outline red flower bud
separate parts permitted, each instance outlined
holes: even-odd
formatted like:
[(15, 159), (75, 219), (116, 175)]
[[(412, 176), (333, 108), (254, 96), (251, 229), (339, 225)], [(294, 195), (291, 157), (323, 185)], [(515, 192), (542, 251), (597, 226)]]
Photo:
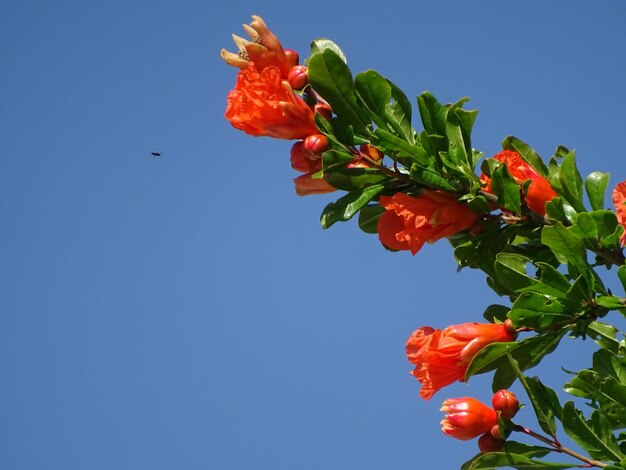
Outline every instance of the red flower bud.
[(313, 109), (315, 113), (317, 113), (321, 114), (324, 118), (329, 119), (331, 119), (332, 115), (332, 109), (328, 104), (324, 103), (318, 103), (314, 105)]
[(321, 159), (311, 155), (304, 151), (304, 141), (298, 141), (292, 146), (290, 154), (291, 165), (293, 169), (305, 173), (314, 173), (322, 169), (322, 163)]
[(486, 433), (481, 436), (478, 441), (478, 446), (481, 453), (485, 453), (496, 452), (502, 449), (505, 442), (503, 439), (497, 438), (490, 433)]
[(287, 61), (292, 67), (298, 65), (299, 61), (299, 55), (296, 50), (290, 49), (285, 49), (284, 51)]
[(328, 142), (326, 137), (321, 134), (312, 134), (304, 139), (304, 148), (305, 152), (310, 153), (317, 156), (321, 156), (322, 153), (327, 150), (328, 146)]
[(308, 67), (299, 65), (291, 68), (288, 75), (287, 79), (294, 90), (302, 90), (309, 82), (308, 71)]
[(495, 393), (492, 398), (492, 404), (495, 411), (499, 411), (502, 418), (507, 419), (512, 419), (519, 409), (519, 401), (515, 395), (515, 394), (505, 389), (502, 389)]
[[(623, 226), (626, 229), (626, 180), (616, 185), (612, 195), (613, 202), (616, 209), (616, 213), (619, 224)], [(620, 239), (621, 245), (626, 245), (626, 230), (625, 230)]]
[(468, 440), (489, 432), (494, 425), (499, 421), (495, 411), (474, 398), (467, 397), (444, 400), (441, 410), (448, 413), (441, 422), (442, 430), (446, 435), (462, 440)]
[(370, 160), (376, 161), (380, 161), (385, 154), (370, 144), (362, 144), (359, 149), (361, 153), (365, 154)]

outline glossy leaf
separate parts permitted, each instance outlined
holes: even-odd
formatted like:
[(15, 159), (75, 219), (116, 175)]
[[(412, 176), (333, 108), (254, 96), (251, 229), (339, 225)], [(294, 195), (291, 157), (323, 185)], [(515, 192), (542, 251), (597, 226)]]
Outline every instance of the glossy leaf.
[(351, 72), (342, 58), (330, 47), (321, 52), (313, 54), (308, 61), (310, 84), (330, 105), (337, 116), (345, 126), (351, 126), (358, 135), (367, 135), (366, 126), (370, 124), (369, 116), (365, 108), (358, 103)]
[(420, 95), (417, 98), (420, 115), (424, 128), (427, 134), (433, 134), (442, 136), (445, 135), (446, 127), (446, 120), (448, 108), (440, 103), (438, 101), (430, 92), (425, 92)]
[(373, 234), (377, 233), (377, 224), (380, 217), (385, 211), (384, 207), (378, 204), (368, 204), (363, 206), (359, 212), (359, 216), (358, 220), (359, 226), (364, 232)]
[(322, 214), (321, 219), (322, 228), (328, 228), (338, 221), (346, 221), (353, 217), (358, 211), (374, 197), (378, 195), (384, 188), (383, 184), (378, 184), (367, 187), (362, 191), (354, 191), (347, 194), (338, 200), (327, 205)]
[(619, 349), (620, 343), (617, 339), (618, 330), (612, 325), (597, 321), (593, 321), (587, 327), (587, 334), (602, 348), (614, 353), (618, 353)]
[(618, 268), (617, 273), (619, 279), (625, 292), (626, 292), (626, 265), (623, 265)]
[(607, 173), (596, 171), (588, 175), (585, 181), (585, 187), (590, 204), (593, 210), (600, 210), (604, 209), (604, 199), (606, 188), (608, 184), (610, 175)]
[(533, 407), (539, 424), (542, 430), (551, 436), (556, 436), (556, 429), (555, 416), (561, 417), (562, 411), (556, 393), (551, 389), (545, 386), (535, 377), (527, 377), (522, 373), (516, 360), (508, 355), (509, 362), (513, 371), (524, 388), (530, 400)]
[(466, 380), (474, 375), (496, 370), (492, 386), (494, 391), (509, 387), (515, 381), (516, 375), (512, 370), (508, 358), (508, 353), (516, 360), (521, 371), (528, 370), (536, 365), (548, 354), (554, 350), (567, 330), (562, 329), (558, 331), (538, 335), (515, 342), (501, 343), (492, 343), (481, 350), (474, 358), (470, 364), (466, 373)]
[(592, 413), (591, 419), (586, 419), (581, 412), (575, 408), (572, 401), (565, 403), (563, 410), (563, 417), (562, 421), (563, 427), (568, 436), (582, 448), (587, 451), (589, 455), (595, 459), (604, 460), (614, 462), (619, 462), (626, 457), (621, 451), (618, 446), (615, 437), (612, 433), (606, 418), (596, 411)]
[(518, 185), (510, 174), (506, 165), (499, 165), (493, 172), (491, 176), (491, 188), (493, 193), (497, 196), (499, 205), (503, 208), (517, 214), (521, 213), (521, 193), (520, 186)]
[(564, 307), (558, 300), (545, 295), (539, 294), (532, 292), (524, 292), (515, 301), (509, 314), (509, 316), (515, 327), (528, 327), (540, 331), (544, 330), (556, 324), (572, 320), (572, 315), (567, 312)]
[(542, 230), (541, 237), (541, 241), (544, 245), (548, 246), (560, 262), (566, 264), (571, 264), (580, 269), (585, 269), (587, 266), (586, 252), (584, 244), (580, 238), (570, 231), (559, 222), (554, 222), (553, 226), (545, 226)]
[(327, 49), (332, 50), (343, 62), (347, 64), (347, 59), (345, 55), (338, 45), (331, 40), (326, 38), (319, 38), (314, 40), (311, 44), (311, 55), (318, 53), (323, 53)]
[(411, 144), (415, 144), (415, 132), (411, 126), (411, 106), (404, 93), (389, 81), (372, 69), (358, 74), (355, 78), (355, 90), (361, 101), (369, 111), (372, 118), (379, 127), (391, 131)]
[(575, 158), (575, 151), (570, 151), (564, 157), (560, 167), (559, 179), (565, 196), (568, 201), (577, 211), (582, 212), (586, 210), (582, 201), (583, 193), (583, 184), (581, 176), (577, 168)]
[(461, 470), (492, 470), (496, 468), (512, 468), (520, 470), (526, 470), (530, 469), (537, 470), (547, 470), (575, 468), (579, 466), (575, 464), (548, 462), (533, 459), (525, 455), (508, 452), (499, 451), (489, 453), (479, 454), (469, 461), (462, 465)]
[[(412, 144), (390, 132), (380, 128), (376, 128), (371, 137), (371, 144), (382, 150), (394, 160), (407, 160), (411, 162), (416, 162), (425, 167), (431, 163), (431, 160), (423, 147), (418, 144)], [(408, 167), (410, 163), (405, 161)]]
[(493, 304), (488, 306), (483, 314), (484, 318), (491, 323), (504, 322), (508, 318), (507, 315), (511, 308), (501, 305)]

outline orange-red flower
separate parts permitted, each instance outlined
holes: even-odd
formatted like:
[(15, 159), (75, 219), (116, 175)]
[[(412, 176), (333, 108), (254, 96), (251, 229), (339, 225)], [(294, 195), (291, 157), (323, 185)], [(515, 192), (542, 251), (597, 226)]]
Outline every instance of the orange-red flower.
[[(545, 204), (557, 196), (555, 191), (547, 180), (537, 172), (534, 168), (524, 161), (518, 152), (508, 150), (504, 150), (493, 157), (492, 158), (505, 164), (510, 174), (517, 183), (521, 185), (528, 180), (532, 180), (525, 195), (525, 201), (530, 210), (543, 216), (546, 215)], [(483, 173), (480, 178), (482, 182), (487, 184), (486, 191), (491, 193), (491, 179)]]
[(480, 350), (491, 343), (513, 341), (517, 336), (512, 324), (508, 321), (502, 324), (468, 323), (450, 326), (443, 330), (437, 329), (427, 326), (417, 329), (407, 341), (406, 352), (409, 362), (417, 366), (411, 373), (421, 384), (420, 396), (428, 401), (439, 389), (456, 381), (464, 381), (466, 370), (471, 361)]
[(458, 203), (455, 194), (431, 190), (423, 190), (416, 198), (403, 193), (397, 193), (391, 197), (381, 196), (380, 203), (386, 210), (379, 219), (377, 227), (381, 243), (390, 249), (399, 250), (409, 250), (415, 255), (426, 242), (432, 243), (442, 238), (450, 236), (470, 227), (476, 222), (479, 216), (466, 206)]
[(287, 78), (291, 67), (297, 65), (297, 55), (285, 53), (279, 40), (269, 29), (261, 17), (253, 15), (250, 25), (242, 25), (252, 40), (252, 42), (233, 34), (233, 39), (238, 48), (238, 53), (232, 53), (222, 48), (221, 56), (228, 64), (244, 70), (248, 67), (248, 62), (253, 62), (258, 70), (261, 71), (269, 66), (277, 66), (281, 73), (282, 78)]
[[(617, 218), (619, 223), (626, 229), (626, 185), (626, 180), (618, 184), (614, 189), (612, 197), (614, 205), (615, 205)], [(626, 245), (626, 230), (621, 237), (620, 241), (622, 245)]]
[(283, 139), (299, 139), (318, 132), (314, 122), (314, 113), (300, 97), (296, 95), (287, 81), (281, 79), (280, 70), (275, 66), (268, 66), (260, 72), (251, 63), (247, 68), (239, 72), (236, 86), (228, 95), (225, 116), (234, 127), (254, 136), (266, 136)]
[(490, 431), (493, 426), (498, 424), (498, 420), (497, 413), (486, 405), (476, 399), (468, 397), (448, 399), (444, 401), (440, 410), (448, 414), (441, 422), (442, 430), (446, 435), (462, 440), (467, 440), (472, 439)]
[(313, 178), (313, 173), (307, 173), (293, 179), (297, 196), (303, 196), (315, 194), (323, 194), (336, 191), (336, 189), (325, 180), (321, 178)]

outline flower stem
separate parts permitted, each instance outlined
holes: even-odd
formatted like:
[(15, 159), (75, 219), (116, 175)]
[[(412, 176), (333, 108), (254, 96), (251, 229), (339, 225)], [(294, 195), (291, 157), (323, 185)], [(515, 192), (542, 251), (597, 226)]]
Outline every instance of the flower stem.
[(608, 466), (608, 464), (603, 463), (585, 456), (561, 445), (561, 444), (556, 438), (550, 439), (520, 425), (516, 425), (514, 429), (516, 431), (524, 433), (548, 445), (554, 449), (554, 451), (566, 454), (585, 463), (586, 464), (591, 467), (596, 467), (603, 468)]

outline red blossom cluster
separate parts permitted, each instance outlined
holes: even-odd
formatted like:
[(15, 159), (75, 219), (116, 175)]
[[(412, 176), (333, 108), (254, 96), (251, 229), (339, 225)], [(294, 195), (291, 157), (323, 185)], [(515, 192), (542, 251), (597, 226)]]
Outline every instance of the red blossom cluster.
[(447, 414), (441, 422), (443, 433), (460, 440), (469, 440), (481, 436), (478, 442), (479, 448), (483, 453), (497, 451), (501, 449), (505, 442), (501, 435), (498, 423), (498, 417), (507, 420), (512, 419), (519, 409), (519, 401), (513, 393), (507, 390), (501, 390), (492, 395), (492, 408), (471, 397), (453, 398), (444, 401), (440, 410)]
[[(254, 15), (251, 24), (243, 26), (253, 41), (232, 35), (239, 50), (237, 54), (222, 50), (222, 56), (227, 63), (240, 69), (235, 87), (228, 95), (225, 116), (234, 127), (254, 136), (265, 136), (296, 141), (291, 148), (291, 167), (303, 175), (294, 179), (296, 194), (301, 195), (328, 193), (337, 190), (328, 182), (322, 156), (329, 148), (328, 138), (316, 126), (314, 117), (317, 112), (327, 119), (333, 118), (332, 108), (309, 87), (308, 67), (299, 64), (298, 54), (292, 50), (285, 50), (260, 17)], [(424, 245), (469, 230), (472, 235), (480, 231), (480, 225), (490, 214), (476, 212), (463, 202), (460, 194), (415, 186), (409, 189), (389, 190), (377, 198), (384, 211), (378, 220), (376, 229), (381, 243), (390, 250), (406, 250), (415, 255)], [(484, 347), (493, 343), (515, 341), (517, 333), (510, 320), (496, 324), (468, 323), (450, 326), (442, 330), (425, 326), (414, 331), (406, 343), (406, 357), (415, 367), (411, 373), (421, 384), (420, 396), (427, 401), (440, 389), (457, 381), (464, 381), (470, 362)], [(494, 395), (491, 408), (472, 398), (445, 399), (441, 410), (448, 414), (441, 423), (444, 434), (464, 440), (481, 436), (478, 443), (482, 452), (498, 451), (504, 443), (498, 428), (498, 417), (507, 420), (512, 418), (519, 408), (519, 402), (513, 393), (503, 389)], [(518, 188), (525, 214), (535, 218), (546, 216), (546, 204), (558, 196), (547, 177), (542, 176), (519, 152), (505, 149), (491, 158), (505, 167)], [(353, 159), (344, 166), (348, 169), (382, 169), (383, 152), (370, 144), (363, 144), (358, 148), (351, 148)], [(626, 229), (626, 181), (617, 185), (612, 193), (619, 224)], [(492, 175), (482, 173), (479, 178), (482, 196), (489, 197), (493, 208), (499, 208), (492, 186)], [(626, 245), (626, 231), (621, 238), (621, 244)]]

